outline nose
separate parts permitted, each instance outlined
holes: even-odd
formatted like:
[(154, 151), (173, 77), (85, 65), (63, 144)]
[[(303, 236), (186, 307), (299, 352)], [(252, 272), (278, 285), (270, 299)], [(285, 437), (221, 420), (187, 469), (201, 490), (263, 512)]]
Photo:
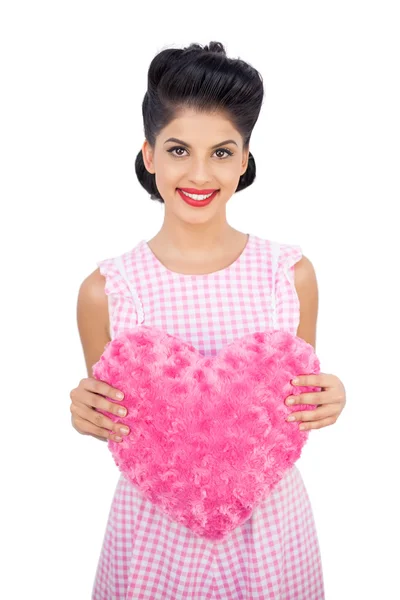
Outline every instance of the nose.
[(188, 179), (195, 189), (201, 189), (207, 187), (212, 187), (210, 183), (213, 179), (209, 172), (209, 165), (206, 164), (206, 161), (199, 159), (192, 159), (191, 164), (188, 175)]

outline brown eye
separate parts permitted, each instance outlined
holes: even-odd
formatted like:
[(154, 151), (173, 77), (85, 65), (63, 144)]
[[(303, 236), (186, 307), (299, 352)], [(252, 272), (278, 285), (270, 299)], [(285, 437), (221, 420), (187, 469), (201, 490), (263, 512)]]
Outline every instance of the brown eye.
[[(184, 150), (186, 153), (186, 149), (182, 147), (174, 147), (170, 149), (167, 152), (171, 153), (173, 156), (178, 157), (182, 156), (182, 154), (178, 154), (178, 155), (172, 153), (177, 150)], [(225, 148), (220, 148), (215, 151), (215, 153), (218, 152), (223, 152), (227, 154), (228, 156), (232, 156), (234, 154), (229, 149)], [(228, 157), (227, 156), (225, 156), (220, 159), (224, 159)]]
[(216, 152), (222, 152), (226, 153), (230, 156), (234, 155), (233, 154), (230, 150), (221, 148), (221, 149), (216, 150)]
[[(173, 151), (176, 150), (185, 150), (185, 152), (186, 152), (185, 148), (178, 147), (176, 148), (171, 148), (171, 149), (167, 151), (172, 154)], [(182, 155), (182, 154), (178, 154), (178, 156), (183, 156)], [(173, 156), (177, 156), (176, 154), (173, 154)]]
[[(168, 152), (171, 153), (176, 150), (184, 150), (185, 152), (185, 149), (181, 147), (175, 147), (170, 149), (169, 148)], [(178, 156), (182, 156), (180, 153)], [(176, 156), (175, 154), (174, 156)]]

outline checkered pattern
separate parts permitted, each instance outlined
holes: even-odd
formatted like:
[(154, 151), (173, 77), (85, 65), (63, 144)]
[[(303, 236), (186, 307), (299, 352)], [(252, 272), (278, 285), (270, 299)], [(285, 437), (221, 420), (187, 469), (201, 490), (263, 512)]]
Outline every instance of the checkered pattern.
[[(111, 506), (93, 588), (92, 600), (207, 600), (324, 600), (323, 574), (317, 535), (310, 501), (299, 471), (295, 465), (279, 483), (268, 498), (256, 508), (251, 517), (222, 541), (214, 541), (203, 538), (166, 516), (148, 500), (121, 474)], [(158, 327), (193, 344), (204, 355), (215, 356), (224, 345), (248, 333), (272, 328), (285, 329), (296, 335), (299, 319), (299, 303), (294, 284), (294, 265), (302, 256), (301, 248), (295, 245), (281, 244), (250, 234), (246, 247), (238, 259), (226, 268), (213, 273), (197, 275), (176, 273), (167, 269), (156, 257), (144, 239), (122, 256), (104, 260), (97, 263), (106, 279), (105, 291), (109, 302), (111, 338), (141, 323)]]

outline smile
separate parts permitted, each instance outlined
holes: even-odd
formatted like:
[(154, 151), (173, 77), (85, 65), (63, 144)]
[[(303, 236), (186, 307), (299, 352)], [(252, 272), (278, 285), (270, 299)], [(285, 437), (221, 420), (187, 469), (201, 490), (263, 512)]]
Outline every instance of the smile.
[(200, 207), (208, 205), (214, 198), (217, 194), (219, 190), (216, 190), (209, 194), (194, 194), (186, 192), (177, 187), (177, 190), (184, 201), (188, 204), (192, 206)]

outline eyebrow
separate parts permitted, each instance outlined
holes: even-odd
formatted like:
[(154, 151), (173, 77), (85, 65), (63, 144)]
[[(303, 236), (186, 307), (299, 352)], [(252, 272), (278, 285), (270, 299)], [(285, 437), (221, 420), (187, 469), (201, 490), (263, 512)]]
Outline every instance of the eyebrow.
[[(164, 144), (168, 142), (173, 142), (181, 144), (188, 147), (189, 148), (191, 148), (190, 144), (187, 143), (183, 141), (173, 137), (167, 139), (164, 143)], [(237, 143), (233, 140), (229, 139), (231, 140), (226, 140), (212, 146), (210, 147), (213, 149), (218, 147), (222, 145), (225, 145), (231, 143), (235, 144), (237, 147)]]

